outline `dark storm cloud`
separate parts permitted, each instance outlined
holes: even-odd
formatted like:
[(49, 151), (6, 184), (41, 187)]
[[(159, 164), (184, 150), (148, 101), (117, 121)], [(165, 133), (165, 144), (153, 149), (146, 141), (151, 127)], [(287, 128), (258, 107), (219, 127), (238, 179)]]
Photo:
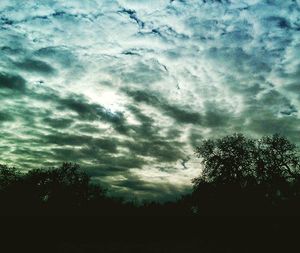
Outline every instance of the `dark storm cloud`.
[[(164, 138), (159, 135), (160, 128), (154, 125), (154, 120), (143, 113), (136, 107), (130, 105), (130, 109), (141, 123), (140, 126), (131, 125), (126, 122), (124, 117), (118, 126), (119, 121), (111, 118), (111, 115), (107, 116), (106, 112), (102, 106), (89, 103), (81, 96), (72, 95), (67, 98), (63, 98), (52, 95), (46, 99), (52, 97), (54, 104), (58, 104), (60, 111), (61, 109), (70, 110), (76, 112), (81, 120), (85, 120), (88, 122), (99, 121), (109, 123), (118, 131), (123, 129), (122, 133), (132, 137), (140, 142), (132, 141), (121, 141), (114, 140), (94, 138), (88, 135), (82, 135), (86, 132), (99, 132), (99, 130), (92, 127), (79, 128), (81, 135), (72, 135), (61, 132), (49, 135), (35, 135), (40, 139), (40, 143), (44, 145), (54, 144), (63, 147), (63, 146), (84, 147), (80, 149), (69, 148), (55, 149), (54, 156), (61, 159), (66, 158), (76, 161), (78, 161), (90, 158), (99, 159), (99, 163), (103, 162), (104, 158), (103, 154), (112, 153), (117, 153), (117, 146), (127, 148), (133, 154), (148, 157), (152, 157), (158, 161), (165, 162), (176, 161), (185, 155), (181, 150), (182, 143), (175, 141), (171, 130), (169, 138)], [(69, 119), (63, 119), (47, 117), (43, 119), (43, 126), (50, 126), (55, 129), (65, 129), (69, 128), (73, 120)], [(128, 159), (117, 159), (115, 167), (135, 167), (139, 166), (141, 158), (136, 157), (132, 157), (127, 164)], [(105, 166), (111, 167), (111, 162), (112, 156), (105, 162)], [(178, 131), (173, 130), (176, 135)], [(104, 149), (105, 153), (102, 152)]]
[(192, 129), (189, 136), (189, 141), (191, 144), (191, 146), (195, 148), (196, 147), (200, 145), (204, 138), (204, 135), (200, 133), (197, 129)]
[[(103, 142), (98, 146), (92, 146), (84, 145), (80, 147), (61, 147), (59, 146), (51, 148), (51, 156), (55, 161), (66, 160), (66, 158), (70, 161), (76, 162), (84, 165), (87, 160), (88, 162), (84, 167), (89, 170), (87, 172), (92, 176), (112, 176), (121, 172), (125, 172), (132, 168), (140, 167), (146, 163), (144, 159), (133, 156), (125, 155), (120, 155), (116, 156), (115, 150), (110, 150), (104, 149)], [(92, 166), (90, 165), (92, 161)]]
[(82, 123), (78, 124), (77, 124), (74, 126), (79, 132), (93, 134), (97, 134), (98, 132), (98, 134), (103, 132), (104, 131), (98, 128), (98, 127), (91, 124), (85, 123), (80, 124)]
[(99, 120), (111, 124), (114, 128), (117, 131), (124, 134), (127, 132), (126, 123), (124, 116), (121, 112), (112, 112), (102, 106), (98, 104), (89, 103), (85, 98), (81, 96), (74, 95), (66, 98), (60, 98), (55, 101), (58, 105), (58, 110), (71, 110), (77, 113), (80, 119), (90, 121), (94, 121)]
[[(296, 82), (294, 83), (288, 84), (285, 88), (286, 90), (297, 93), (300, 89), (300, 82)], [(299, 95), (300, 97), (300, 94)]]
[[(246, 73), (247, 75), (255, 73), (255, 74), (263, 72), (267, 72), (271, 70), (271, 67), (267, 63), (265, 58), (260, 55), (247, 54), (242, 48), (238, 47), (234, 48), (228, 47), (224, 47), (220, 48), (213, 48), (209, 49), (206, 56), (208, 59), (212, 59), (217, 62), (217, 64), (225, 68), (229, 67), (231, 71), (235, 71), (237, 73), (241, 74)], [(234, 41), (240, 41), (235, 39)], [(233, 72), (228, 74), (234, 74)]]
[[(49, 157), (60, 159), (66, 159), (74, 161), (82, 161), (86, 159), (97, 159), (97, 163), (104, 163), (104, 166), (118, 168), (130, 168), (142, 166), (144, 164), (143, 160), (135, 155), (157, 159), (157, 161), (165, 162), (176, 161), (185, 156), (181, 150), (182, 143), (174, 141), (174, 134), (178, 135), (179, 131), (175, 129), (168, 134), (172, 136), (164, 137), (160, 136), (159, 132), (161, 128), (154, 125), (154, 120), (141, 111), (138, 107), (132, 106), (128, 107), (141, 124), (138, 126), (129, 124), (123, 116), (121, 121), (113, 118), (123, 114), (109, 112), (101, 105), (90, 103), (82, 96), (71, 95), (66, 98), (60, 97), (58, 94), (44, 93), (39, 94), (29, 93), (39, 101), (41, 100), (50, 102), (55, 105), (61, 110), (72, 111), (77, 113), (80, 120), (88, 122), (93, 122), (97, 121), (107, 123), (122, 134), (133, 138), (137, 141), (118, 141), (113, 139), (103, 138), (94, 138), (83, 133), (101, 133), (99, 129), (87, 124), (77, 127), (77, 125), (70, 125), (74, 123), (74, 118), (59, 118), (52, 116), (48, 116), (42, 119), (43, 128), (50, 127), (54, 129), (79, 130), (81, 134), (69, 134), (65, 132), (56, 132), (53, 130), (53, 134), (45, 135), (30, 130), (26, 133), (36, 137), (36, 145), (44, 145), (42, 146), (56, 145), (62, 147), (53, 149)], [(38, 125), (36, 120), (46, 115), (51, 115), (51, 112), (34, 109), (30, 111), (19, 108), (19, 117), (21, 116), (28, 126), (34, 127)], [(117, 146), (128, 149), (134, 156), (128, 160), (125, 156), (120, 159), (109, 156), (106, 162), (104, 162), (106, 156), (110, 153), (117, 153)], [(116, 161), (113, 167), (112, 158)], [(72, 148), (67, 148), (67, 146), (72, 146)], [(32, 155), (37, 153), (32, 151)], [(81, 147), (79, 150), (75, 147)]]
[(173, 140), (180, 136), (182, 132), (182, 131), (177, 128), (175, 125), (173, 129), (171, 126), (168, 130), (168, 135), (165, 139), (159, 133), (162, 128), (161, 126), (157, 125), (155, 119), (146, 113), (137, 106), (133, 105), (129, 105), (127, 108), (135, 117), (140, 123), (141, 124), (137, 126), (135, 125), (128, 125), (128, 126), (132, 131), (128, 134), (131, 136), (136, 139), (140, 139), (142, 141), (151, 139), (152, 140), (163, 140), (161, 139)]
[(158, 94), (151, 92), (143, 90), (137, 90), (123, 89), (124, 92), (136, 102), (139, 103), (145, 103), (158, 109), (168, 116), (174, 119), (179, 123), (187, 123), (200, 124), (201, 122), (201, 115), (195, 112), (193, 112), (189, 109), (184, 109), (179, 106), (173, 105), (171, 104)]
[(53, 60), (56, 62), (60, 63), (62, 66), (67, 67), (72, 66), (70, 65), (76, 64), (77, 59), (75, 55), (66, 47), (43, 47), (45, 48), (41, 48), (35, 51), (33, 54), (44, 59), (48, 59)]
[(26, 88), (26, 81), (21, 76), (13, 74), (2, 72), (0, 72), (0, 86), (1, 90), (4, 89), (6, 89), (19, 92), (24, 92)]
[(135, 64), (134, 65), (130, 70), (127, 70), (123, 71), (119, 74), (124, 83), (133, 83), (145, 85), (150, 85), (163, 79), (163, 72), (160, 66), (157, 62), (152, 62), (147, 64), (142, 62), (140, 62)]
[[(23, 157), (26, 159), (30, 159), (32, 161), (39, 162), (40, 160), (40, 158), (47, 159), (51, 156), (51, 152), (47, 151), (43, 151), (39, 150), (34, 152), (35, 157), (34, 155), (33, 157), (33, 152), (28, 150), (28, 149), (23, 147), (19, 147), (11, 151), (12, 154), (19, 155)], [(29, 157), (27, 158), (24, 157)]]
[(225, 110), (218, 108), (213, 104), (211, 103), (207, 103), (206, 106), (205, 116), (203, 122), (203, 126), (212, 128), (219, 127), (223, 128), (227, 126), (228, 124), (233, 123), (229, 121), (234, 117), (230, 113)]
[(138, 120), (141, 124), (140, 126), (136, 127), (132, 126), (131, 129), (133, 129), (136, 135), (140, 138), (144, 139), (149, 137), (150, 135), (152, 140), (158, 133), (158, 127), (154, 126), (155, 121), (152, 117), (148, 116), (144, 113), (142, 111), (138, 106), (130, 105), (127, 108)]
[(255, 116), (252, 117), (250, 122), (248, 125), (248, 129), (254, 132), (254, 133), (258, 133), (262, 135), (269, 135), (277, 133), (287, 136), (292, 141), (296, 143), (300, 143), (299, 130), (300, 120), (295, 117), (292, 117), (284, 115), (283, 117), (274, 117), (274, 115), (268, 112), (265, 112), (261, 111), (260, 113)]
[(129, 18), (135, 22), (136, 22), (136, 23), (139, 27), (140, 28), (144, 28), (145, 24), (141, 19), (139, 19), (135, 10), (127, 9), (124, 8), (118, 12), (121, 14), (129, 15), (128, 16)]
[(291, 28), (291, 26), (289, 22), (285, 17), (275, 16), (271, 16), (266, 18), (266, 22), (269, 24), (267, 25), (276, 26), (282, 29), (287, 29)]
[(40, 74), (50, 75), (55, 73), (56, 72), (54, 68), (45, 62), (44, 62), (40, 60), (27, 58), (19, 62), (15, 62), (14, 65), (20, 69), (25, 70), (23, 71), (42, 73)]
[(47, 117), (43, 119), (43, 121), (45, 124), (50, 126), (56, 129), (62, 129), (69, 128), (73, 122), (73, 119), (59, 118), (55, 118)]
[(158, 161), (165, 162), (169, 162), (176, 161), (183, 157), (184, 155), (180, 148), (182, 145), (182, 143), (174, 141), (169, 140), (164, 140), (161, 138), (162, 140), (151, 141), (144, 141), (140, 140), (137, 144), (136, 140), (135, 142), (127, 142), (126, 141), (125, 146), (130, 149), (130, 151), (136, 154), (143, 156), (147, 156), (155, 158)]
[(193, 109), (182, 106), (171, 104), (165, 99), (157, 93), (143, 90), (127, 90), (123, 89), (123, 91), (137, 103), (144, 103), (154, 107), (161, 111), (163, 114), (168, 116), (174, 119), (177, 123), (201, 125), (207, 127), (222, 127), (226, 126), (229, 122), (231, 116), (230, 113), (222, 109), (216, 107), (216, 105), (212, 103), (206, 103), (205, 107), (205, 111), (201, 114), (193, 111)]
[(0, 111), (0, 123), (3, 122), (9, 122), (14, 120), (14, 119), (9, 113), (3, 112)]
[(155, 124), (155, 120), (144, 113), (137, 107), (132, 105), (128, 107), (128, 108), (139, 121), (141, 125), (137, 126), (128, 124), (127, 126), (129, 130), (128, 136), (132, 137), (135, 141), (124, 141), (121, 145), (129, 149), (131, 153), (133, 153), (141, 156), (150, 157), (162, 162), (169, 162), (176, 161), (185, 156), (181, 149), (183, 143), (179, 142), (175, 140), (180, 134), (180, 130), (170, 128), (167, 136), (163, 137), (160, 133), (162, 128), (156, 125)]
[(256, 116), (256, 114), (261, 114), (265, 113), (265, 112), (269, 114), (269, 116), (273, 115), (273, 118), (276, 119), (280, 114), (287, 115), (293, 115), (293, 113), (295, 117), (298, 111), (295, 105), (283, 94), (273, 89), (270, 90), (266, 91), (259, 96), (258, 98), (254, 98), (254, 97), (248, 100), (248, 110), (245, 110), (244, 115), (245, 117), (250, 116)]
[(94, 161), (93, 165), (86, 165), (87, 171), (91, 176), (97, 177), (101, 177), (99, 179), (100, 181), (103, 177), (118, 176), (127, 176), (131, 174), (129, 169), (136, 168), (140, 168), (145, 165), (149, 163), (148, 161), (141, 157), (135, 156), (134, 154), (130, 154), (115, 156), (108, 154), (98, 153), (98, 156), (94, 157)]
[(129, 108), (128, 109), (136, 118), (139, 122), (141, 124), (137, 126), (135, 125), (129, 125), (127, 126), (130, 131), (128, 131), (128, 136), (132, 137), (135, 140), (143, 141), (147, 140), (158, 141), (156, 140), (161, 140), (162, 138), (159, 133), (161, 129), (159, 126), (155, 125), (155, 120), (151, 117), (144, 113), (136, 106), (131, 105), (127, 107)]
[(90, 136), (86, 135), (73, 135), (64, 133), (58, 133), (54, 135), (47, 135), (43, 137), (43, 141), (47, 144), (55, 144), (59, 146), (87, 146), (90, 148), (98, 149), (102, 149), (110, 153), (116, 153), (117, 151), (117, 144), (118, 144), (117, 140), (105, 138), (105, 139), (98, 138), (94, 138)]

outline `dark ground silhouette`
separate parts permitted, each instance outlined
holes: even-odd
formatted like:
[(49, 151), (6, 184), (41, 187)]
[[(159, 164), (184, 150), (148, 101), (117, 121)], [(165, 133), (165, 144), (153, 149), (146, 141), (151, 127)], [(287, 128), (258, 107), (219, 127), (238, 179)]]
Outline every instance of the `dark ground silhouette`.
[[(284, 252), (291, 249), (297, 241), (297, 232), (292, 234), (292, 226), (297, 227), (297, 217), (300, 213), (300, 161), (298, 148), (285, 138), (277, 135), (256, 139), (251, 139), (239, 134), (235, 134), (223, 138), (205, 141), (196, 149), (196, 153), (201, 159), (204, 168), (200, 176), (193, 180), (193, 192), (174, 202), (161, 203), (153, 202), (138, 206), (133, 203), (107, 196), (106, 191), (101, 185), (92, 184), (89, 176), (77, 164), (65, 163), (60, 168), (36, 169), (22, 174), (20, 170), (0, 164), (0, 199), (3, 237), (1, 243), (20, 236), (19, 243), (7, 244), (12, 249), (24, 249), (53, 252), (199, 252)], [(34, 231), (33, 235), (27, 233), (31, 227)], [(11, 216), (12, 221), (4, 217)], [(21, 226), (14, 227), (14, 222)], [(7, 227), (4, 221), (8, 221)]]

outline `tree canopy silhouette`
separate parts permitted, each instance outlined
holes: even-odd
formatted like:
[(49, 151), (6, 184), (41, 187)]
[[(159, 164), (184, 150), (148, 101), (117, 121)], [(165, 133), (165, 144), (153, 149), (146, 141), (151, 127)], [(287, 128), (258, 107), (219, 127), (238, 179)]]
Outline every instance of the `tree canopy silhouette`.
[(76, 164), (66, 163), (57, 168), (41, 169), (36, 169), (25, 172), (0, 164), (0, 214), (35, 215), (161, 215), (256, 215), (300, 214), (300, 163), (299, 152), (296, 146), (287, 139), (279, 135), (267, 136), (260, 139), (252, 139), (240, 134), (234, 134), (223, 138), (206, 140), (196, 149), (196, 154), (201, 160), (203, 167), (201, 174), (192, 181), (193, 185), (192, 193), (181, 197), (178, 201), (164, 203), (154, 202), (146, 202), (139, 206), (123, 199), (110, 197), (102, 186), (91, 182), (90, 176)]
[(194, 210), (208, 214), (271, 214), (282, 213), (284, 208), (293, 203), (294, 208), (293, 213), (300, 208), (298, 202), (300, 199), (299, 191), (300, 173), (300, 164), (299, 153), (296, 146), (287, 139), (277, 134), (259, 139), (250, 139), (241, 134), (236, 134), (213, 140), (205, 140), (196, 150), (197, 156), (202, 159), (203, 169), (201, 175), (193, 180), (194, 188), (193, 196), (194, 198)]
[(98, 202), (104, 201), (105, 197), (105, 191), (98, 185), (92, 185), (90, 181), (90, 177), (80, 169), (79, 165), (69, 163), (65, 163), (58, 168), (40, 169), (35, 169), (23, 174), (15, 168), (10, 168), (4, 165), (0, 165), (0, 189), (1, 213), (32, 214), (62, 214), (71, 215), (85, 212), (92, 199), (97, 197)]

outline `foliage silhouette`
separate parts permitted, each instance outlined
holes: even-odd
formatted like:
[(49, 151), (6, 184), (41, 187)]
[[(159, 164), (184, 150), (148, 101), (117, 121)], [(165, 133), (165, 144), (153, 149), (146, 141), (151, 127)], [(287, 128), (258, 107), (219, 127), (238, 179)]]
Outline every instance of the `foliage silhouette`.
[(297, 214), (300, 210), (299, 179), (300, 181), (300, 161), (297, 147), (285, 138), (277, 134), (259, 139), (250, 139), (240, 134), (236, 134), (213, 140), (205, 140), (196, 150), (196, 154), (202, 159), (203, 169), (201, 176), (193, 180), (194, 187), (193, 196), (193, 209), (200, 214), (237, 215), (256, 215)]
[(97, 196), (99, 200), (105, 199), (104, 192), (100, 186), (92, 186), (88, 175), (82, 171), (80, 169), (78, 165), (69, 163), (64, 163), (61, 167), (57, 168), (31, 170), (26, 174), (22, 174), (13, 168), (8, 168), (7, 166), (1, 165), (0, 169), (1, 191), (2, 213), (17, 214), (24, 215), (28, 214), (32, 215), (39, 214), (58, 214), (71, 215), (81, 213), (87, 208), (89, 199), (93, 197), (93, 192), (97, 192)]
[(146, 202), (141, 205), (137, 205), (120, 198), (109, 197), (106, 190), (100, 185), (91, 183), (90, 177), (75, 164), (65, 163), (58, 168), (40, 169), (31, 170), (25, 173), (5, 165), (0, 165), (0, 215), (76, 215), (158, 216), (223, 215), (298, 215), (300, 211), (300, 161), (298, 148), (285, 138), (279, 135), (267, 136), (260, 139), (250, 139), (241, 134), (235, 134), (218, 139), (204, 141), (196, 150), (197, 156), (202, 159), (203, 169), (201, 175), (193, 180), (193, 190), (191, 194), (186, 195), (175, 201), (163, 203), (155, 202)]

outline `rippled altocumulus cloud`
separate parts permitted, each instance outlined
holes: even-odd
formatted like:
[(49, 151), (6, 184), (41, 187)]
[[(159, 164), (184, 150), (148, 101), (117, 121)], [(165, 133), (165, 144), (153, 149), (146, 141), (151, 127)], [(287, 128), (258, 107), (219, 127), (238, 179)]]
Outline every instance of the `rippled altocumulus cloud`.
[(166, 197), (189, 190), (190, 179), (199, 174), (199, 165), (193, 157), (193, 149), (201, 139), (239, 132), (257, 136), (280, 132), (299, 144), (300, 70), (300, 1), (234, 0), (201, 0), (145, 1), (135, 0), (103, 1), (59, 0), (37, 1), (1, 0), (0, 5), (0, 109), (1, 161), (27, 168), (53, 165), (66, 160), (81, 163), (94, 178), (110, 186), (113, 192), (121, 194), (135, 194), (142, 197)]

